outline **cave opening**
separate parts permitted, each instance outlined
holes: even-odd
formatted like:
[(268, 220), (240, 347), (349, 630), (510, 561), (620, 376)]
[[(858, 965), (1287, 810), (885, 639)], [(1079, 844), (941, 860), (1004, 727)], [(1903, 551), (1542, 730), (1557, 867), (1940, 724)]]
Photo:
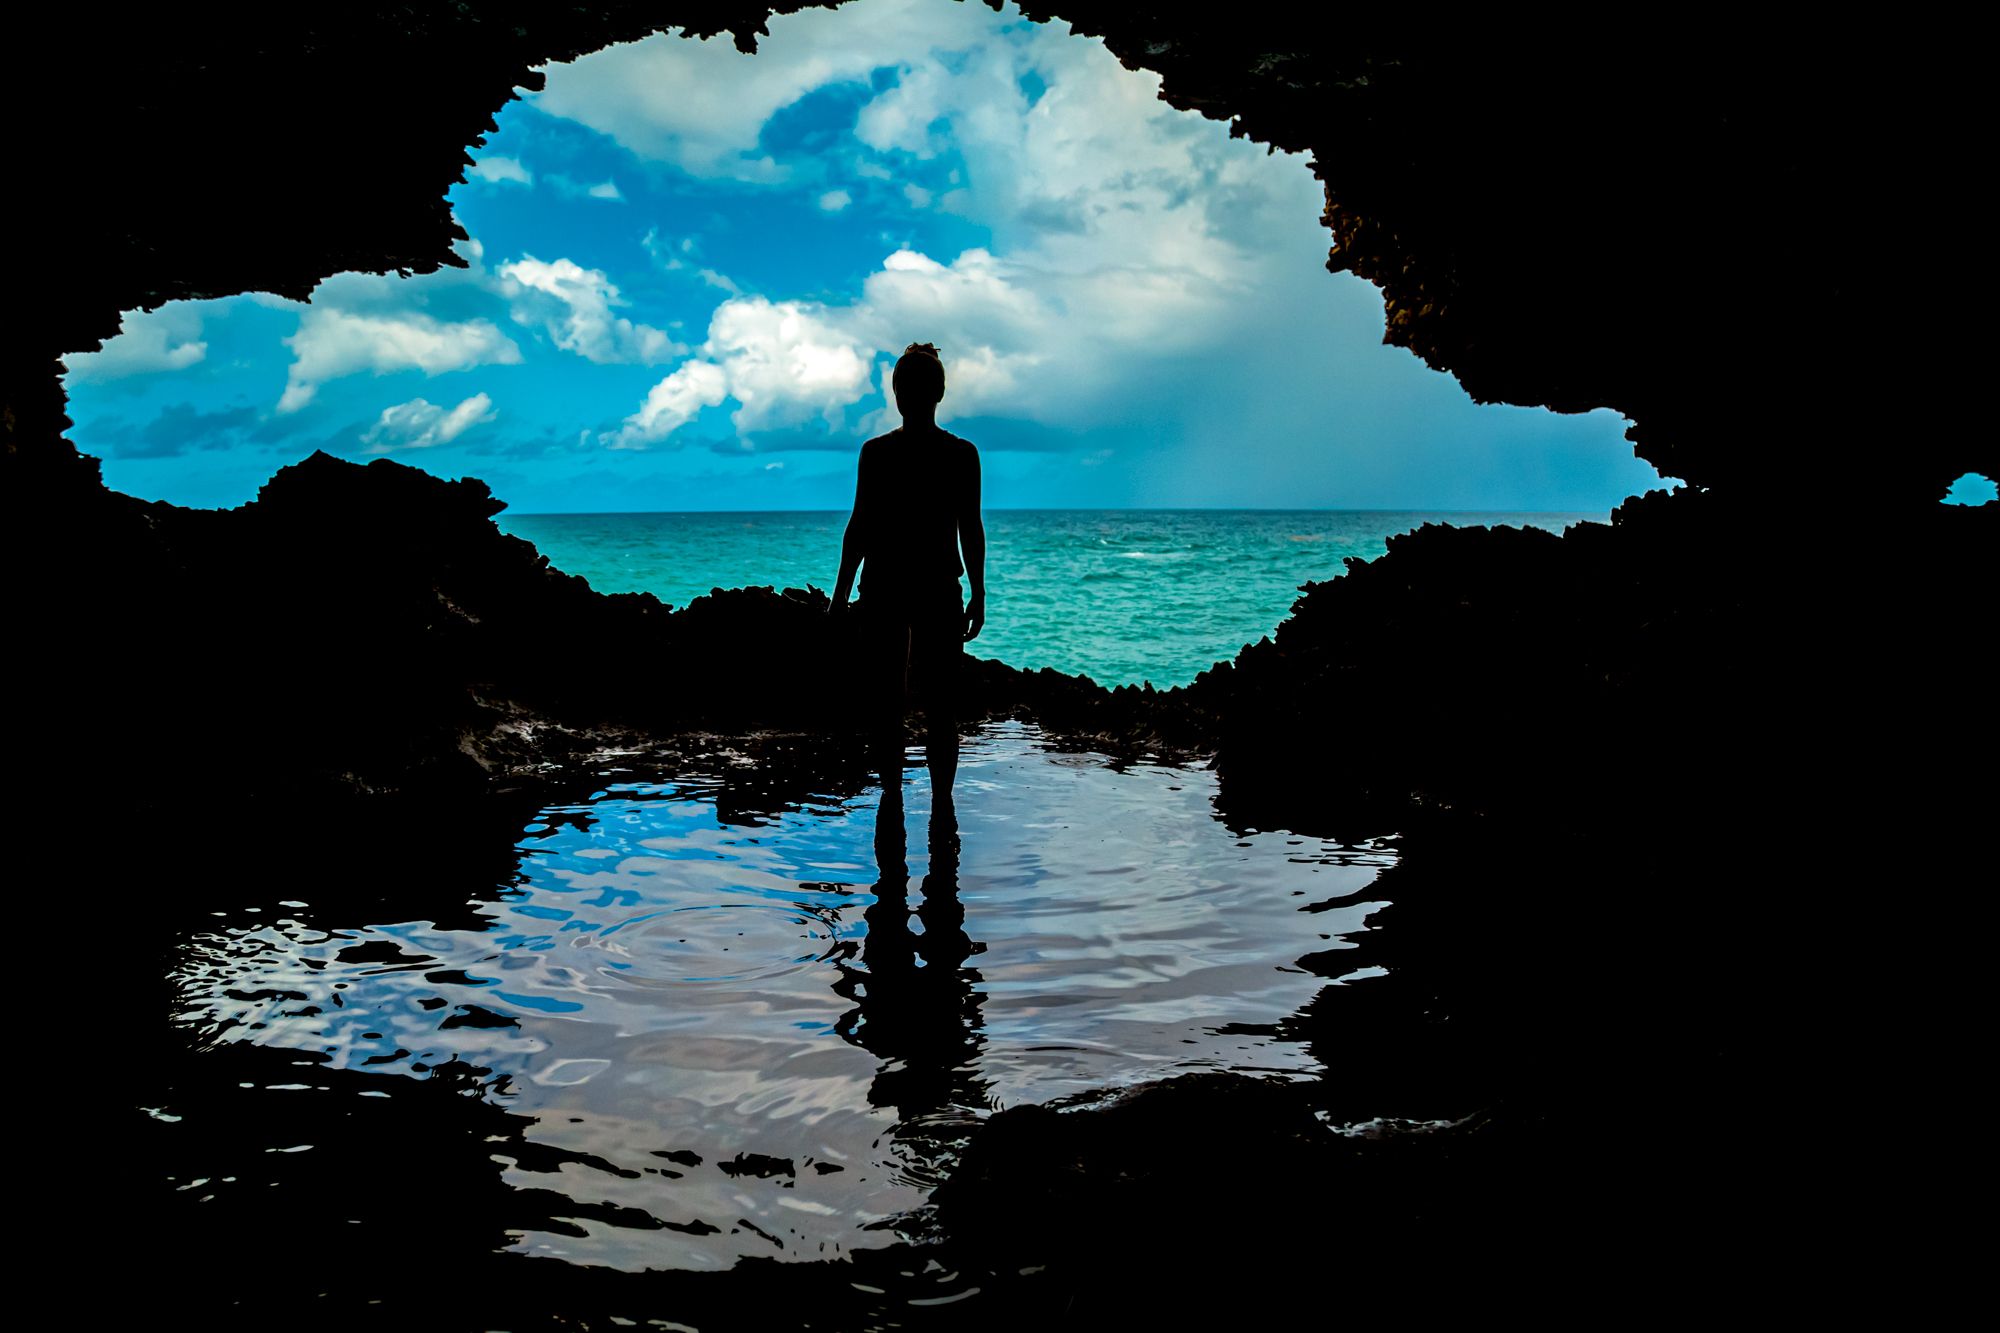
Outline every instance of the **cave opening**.
[[(1175, 684), (1277, 625), (1304, 580), (1329, 577), (1427, 515), (1564, 527), (1663, 481), (1631, 452), (1619, 415), (1476, 404), (1455, 381), (1382, 341), (1382, 296), (1359, 277), (1326, 273), (1321, 188), (1305, 155), (1274, 152), (1158, 100), (1159, 76), (1125, 69), (1098, 41), (1006, 11), (930, 0), (859, 0), (772, 19), (756, 53), (668, 32), (545, 67), (546, 87), (507, 103), (447, 198), (461, 228), (457, 267), (414, 276), (343, 273), (324, 279), (306, 302), (252, 294), (134, 314), (101, 352), (67, 359), (74, 440), (102, 458), (112, 488), (201, 507), (243, 503), (274, 470), (314, 450), (484, 479), (511, 508), (503, 522), (605, 591), (651, 591), (677, 606), (716, 585), (829, 583), (820, 527), (720, 569), (668, 554), (592, 562), (600, 536), (576, 533), (546, 516), (630, 511), (839, 512), (852, 494), (853, 451), (895, 421), (886, 370), (904, 341), (939, 342), (952, 380), (942, 419), (983, 448), (989, 510), (1392, 510), (1404, 517), (1338, 530), (1282, 523), (1254, 604), (1164, 658), (1064, 653), (1046, 625), (1017, 645), (997, 626), (996, 655), (1123, 681)], [(1148, 561), (1188, 560), (1201, 537), (1163, 530), (1114, 553), (1134, 595), (1165, 587)], [(1179, 625), (1207, 608), (1134, 604), (1141, 617)], [(706, 535), (690, 540), (707, 557), (735, 549)]]

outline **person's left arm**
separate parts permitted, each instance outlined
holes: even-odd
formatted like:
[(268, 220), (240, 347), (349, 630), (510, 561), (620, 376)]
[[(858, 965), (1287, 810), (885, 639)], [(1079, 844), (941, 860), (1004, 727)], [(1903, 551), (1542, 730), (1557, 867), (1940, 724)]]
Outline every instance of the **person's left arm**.
[(981, 484), (980, 465), (976, 446), (968, 445), (967, 476), (961, 488), (957, 521), (958, 535), (969, 588), (964, 639), (969, 642), (981, 632), (985, 616), (985, 582), (986, 540), (981, 513)]

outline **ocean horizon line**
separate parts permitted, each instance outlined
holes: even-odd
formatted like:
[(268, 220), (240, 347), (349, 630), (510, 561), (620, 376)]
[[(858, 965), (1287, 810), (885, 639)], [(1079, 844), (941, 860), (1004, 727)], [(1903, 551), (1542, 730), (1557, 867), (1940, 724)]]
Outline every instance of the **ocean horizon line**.
[[(1518, 515), (1542, 517), (1575, 517), (1611, 513), (1610, 509), (1465, 508), (1386, 506), (1367, 507), (1227, 506), (983, 506), (981, 513), (1053, 514), (1058, 513), (1177, 514), (1410, 514), (1433, 515)], [(505, 513), (520, 517), (612, 517), (746, 515), (810, 515), (847, 514), (850, 507), (824, 508), (747, 509), (523, 510), (510, 505)]]

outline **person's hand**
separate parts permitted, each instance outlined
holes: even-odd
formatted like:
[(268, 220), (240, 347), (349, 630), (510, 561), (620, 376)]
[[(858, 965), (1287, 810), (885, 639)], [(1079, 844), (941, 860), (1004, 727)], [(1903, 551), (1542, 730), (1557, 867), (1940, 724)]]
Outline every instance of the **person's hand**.
[(848, 594), (843, 591), (837, 590), (829, 599), (825, 613), (831, 618), (836, 618), (844, 613), (848, 605)]
[(965, 613), (966, 624), (963, 637), (966, 642), (977, 637), (983, 627), (985, 612), (984, 596), (981, 594), (970, 601)]

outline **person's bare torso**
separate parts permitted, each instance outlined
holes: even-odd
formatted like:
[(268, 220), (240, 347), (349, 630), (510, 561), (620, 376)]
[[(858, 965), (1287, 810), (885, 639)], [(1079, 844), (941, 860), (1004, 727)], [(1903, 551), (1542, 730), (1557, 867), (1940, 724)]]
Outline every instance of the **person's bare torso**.
[(862, 487), (867, 497), (868, 529), (861, 579), (864, 594), (922, 592), (955, 585), (963, 570), (957, 525), (973, 493), (977, 449), (968, 441), (942, 430), (911, 432), (899, 429), (866, 442), (861, 459)]

